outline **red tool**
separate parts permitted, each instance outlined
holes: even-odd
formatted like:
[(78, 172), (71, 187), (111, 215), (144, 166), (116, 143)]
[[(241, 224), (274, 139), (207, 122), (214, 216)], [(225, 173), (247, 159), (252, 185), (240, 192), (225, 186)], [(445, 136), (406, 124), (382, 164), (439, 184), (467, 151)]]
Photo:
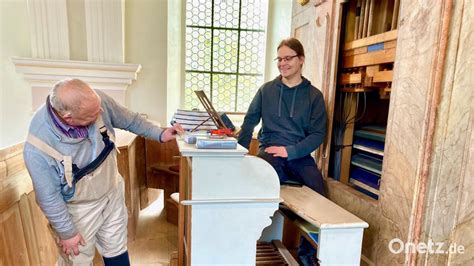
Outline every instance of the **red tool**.
[(210, 131), (211, 136), (233, 136), (233, 133), (231, 129), (229, 128), (223, 128), (219, 129), (211, 130)]

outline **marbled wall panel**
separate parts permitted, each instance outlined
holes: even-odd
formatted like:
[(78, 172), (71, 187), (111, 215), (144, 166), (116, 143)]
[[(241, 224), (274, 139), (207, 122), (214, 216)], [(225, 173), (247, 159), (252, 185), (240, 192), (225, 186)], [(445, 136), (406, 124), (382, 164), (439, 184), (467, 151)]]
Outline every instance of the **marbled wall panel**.
[[(381, 195), (380, 201), (382, 214), (384, 219), (381, 229), (381, 235), (389, 239), (382, 238), (377, 249), (383, 259), (376, 262), (382, 264), (395, 262), (390, 260), (392, 256), (387, 249), (387, 241), (400, 234), (400, 239), (406, 241), (408, 237), (415, 193), (419, 181), (422, 165), (422, 154), (424, 147), (424, 135), (427, 128), (427, 105), (431, 99), (433, 87), (434, 64), (438, 46), (441, 14), (441, 5), (436, 1), (419, 2), (415, 1), (401, 1), (396, 57), (388, 123), (382, 180)], [(397, 258), (404, 257), (401, 253)], [(399, 264), (404, 260), (397, 260)]]
[(454, 253), (450, 255), (449, 260), (450, 265), (473, 265), (474, 263), (474, 218), (471, 218), (463, 223), (458, 225), (455, 231), (453, 242), (457, 245), (461, 245), (465, 248), (463, 253)]
[(430, 78), (433, 74), (433, 61), (437, 46), (439, 25), (439, 21), (441, 14), (441, 6), (432, 1), (430, 5), (424, 5), (417, 2), (401, 1), (396, 57), (388, 123), (387, 136), (382, 177), (381, 198), (381, 208), (384, 218), (397, 225), (403, 240), (407, 239), (414, 195), (422, 167), (421, 162), (423, 146), (423, 139), (427, 118), (426, 106), (430, 98), (430, 93), (433, 84)]
[[(474, 81), (471, 74), (474, 63), (473, 59), (474, 49), (471, 44), (474, 40), (472, 33), (474, 25), (469, 21), (471, 16), (467, 16), (473, 9), (464, 4), (461, 0), (454, 5), (447, 51), (447, 57), (444, 70), (441, 99), (437, 116), (438, 116), (434, 140), (433, 160), (430, 167), (428, 191), (424, 216), (424, 226), (421, 239), (425, 243), (430, 240), (436, 243), (443, 243), (446, 250), (452, 242), (453, 229), (458, 222), (456, 216), (471, 212), (473, 207), (462, 208), (462, 199), (469, 198), (471, 187), (465, 185), (466, 179), (472, 184), (472, 177), (464, 175), (465, 167), (470, 167), (468, 161), (468, 155), (472, 145), (470, 140), (472, 132), (472, 101), (473, 93), (472, 88)], [(447, 264), (448, 254), (423, 254), (418, 257), (418, 265), (434, 265)], [(469, 222), (469, 216), (464, 219), (459, 216), (459, 224)]]
[(362, 254), (373, 262), (376, 258), (375, 247), (378, 240), (380, 229), (380, 210), (377, 201), (361, 193), (356, 191), (348, 186), (332, 179), (328, 179), (327, 184), (328, 184), (329, 198), (337, 204), (360, 218), (368, 223), (369, 227), (364, 230)]
[(467, 134), (465, 134), (465, 142), (463, 147), (460, 143), (456, 146), (464, 151), (463, 161), (455, 165), (461, 169), (462, 181), (460, 185), (462, 193), (457, 205), (458, 209), (457, 218), (454, 231), (450, 240), (450, 244), (462, 245), (464, 248), (464, 253), (455, 253), (450, 255), (448, 262), (454, 265), (468, 265), (474, 263), (474, 162), (474, 133), (473, 129), (474, 121), (474, 92), (472, 88), (474, 87), (474, 77), (471, 72), (474, 67), (474, 48), (472, 44), (474, 43), (474, 6), (469, 2), (464, 3), (458, 55), (459, 61), (456, 68), (454, 83), (454, 88), (463, 94), (464, 99), (459, 99), (456, 103), (463, 104), (463, 109), (469, 112), (467, 121), (468, 125)]

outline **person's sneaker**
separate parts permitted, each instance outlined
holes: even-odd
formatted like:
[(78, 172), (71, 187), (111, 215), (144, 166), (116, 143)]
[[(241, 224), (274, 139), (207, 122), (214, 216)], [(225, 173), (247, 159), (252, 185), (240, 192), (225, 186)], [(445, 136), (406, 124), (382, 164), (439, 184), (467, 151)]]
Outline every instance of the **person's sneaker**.
[(299, 256), (300, 265), (307, 266), (316, 266), (320, 264), (317, 261), (317, 260), (314, 255), (301, 255), (303, 256)]

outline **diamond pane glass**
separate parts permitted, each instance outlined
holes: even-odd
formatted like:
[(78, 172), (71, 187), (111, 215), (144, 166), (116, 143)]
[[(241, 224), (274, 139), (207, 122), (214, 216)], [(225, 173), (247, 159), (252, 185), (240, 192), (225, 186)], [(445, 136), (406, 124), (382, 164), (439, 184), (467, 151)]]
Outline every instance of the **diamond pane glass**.
[(237, 101), (236, 112), (246, 112), (250, 104), (258, 89), (262, 84), (263, 80), (263, 76), (239, 76), (239, 81), (237, 95)]
[(257, 73), (261, 74), (263, 70), (265, 54), (265, 50), (261, 46), (265, 41), (265, 32), (241, 32), (240, 45), (240, 54), (239, 73)]
[(214, 30), (214, 40), (213, 61), (213, 65), (214, 71), (223, 72), (237, 72), (237, 65), (238, 35), (238, 31), (228, 30)]
[(242, 0), (242, 9), (241, 28), (248, 29), (253, 29), (264, 30), (266, 27), (267, 13), (268, 1), (264, 0)]
[(188, 0), (186, 3), (186, 25), (191, 26), (189, 25), (198, 26), (212, 26), (212, 1), (204, 0)]
[(239, 0), (214, 0), (214, 27), (238, 28), (239, 18)]
[(186, 70), (198, 70), (207, 71), (211, 70), (211, 64), (210, 66), (211, 58), (211, 29), (190, 28), (186, 28)]
[(217, 111), (224, 111), (235, 110), (235, 99), (236, 93), (235, 95), (236, 83), (236, 75), (222, 75), (214, 74), (213, 77), (213, 91), (211, 100), (214, 107)]
[(202, 109), (201, 104), (195, 95), (193, 91), (197, 89), (204, 89), (217, 111), (246, 111), (258, 88), (263, 81), (263, 73), (265, 53), (266, 28), (268, 0), (186, 0), (186, 43), (184, 109), (197, 108)]
[(186, 73), (185, 80), (185, 93), (184, 97), (185, 101), (184, 106), (185, 109), (190, 110), (196, 108), (202, 110), (204, 109), (201, 104), (194, 92), (194, 90), (204, 90), (208, 97), (210, 97), (210, 74), (194, 73)]

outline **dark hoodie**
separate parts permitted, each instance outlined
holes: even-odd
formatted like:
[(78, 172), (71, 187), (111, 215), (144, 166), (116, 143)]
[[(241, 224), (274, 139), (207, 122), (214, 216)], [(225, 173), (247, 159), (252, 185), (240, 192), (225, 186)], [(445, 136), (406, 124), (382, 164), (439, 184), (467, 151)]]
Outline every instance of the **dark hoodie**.
[(288, 160), (296, 159), (308, 155), (320, 146), (325, 136), (326, 130), (326, 113), (324, 101), (322, 94), (319, 90), (312, 86), (310, 82), (306, 78), (302, 77), (303, 81), (297, 86), (290, 88), (281, 82), (281, 75), (272, 81), (265, 83), (257, 92), (250, 105), (244, 120), (239, 137), (239, 143), (248, 149), (255, 126), (262, 120), (262, 128), (259, 135), (260, 148), (265, 148), (271, 146), (285, 146), (288, 154)]

